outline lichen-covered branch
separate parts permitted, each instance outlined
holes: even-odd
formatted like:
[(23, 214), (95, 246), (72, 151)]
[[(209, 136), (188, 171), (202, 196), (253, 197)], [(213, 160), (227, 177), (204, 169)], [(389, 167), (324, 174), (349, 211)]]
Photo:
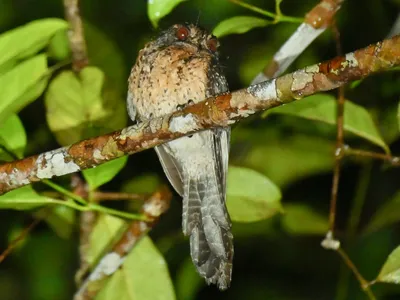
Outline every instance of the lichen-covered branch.
[(114, 245), (113, 249), (104, 256), (88, 277), (74, 296), (74, 300), (86, 300), (93, 299), (103, 286), (104, 281), (114, 274), (124, 262), (126, 256), (137, 243), (157, 222), (160, 216), (168, 210), (170, 201), (172, 197), (170, 190), (166, 187), (163, 187), (148, 198), (144, 203), (141, 212), (146, 216), (149, 221), (133, 221), (118, 242)]
[(258, 83), (278, 76), (283, 73), (300, 54), (321, 34), (330, 26), (332, 20), (336, 13), (340, 8), (344, 0), (322, 0), (306, 14), (304, 21), (276, 53), (273, 58), (264, 69), (264, 70), (255, 77), (252, 84)]
[(68, 38), (72, 54), (72, 66), (74, 71), (78, 72), (88, 64), (88, 59), (86, 45), (83, 28), (82, 21), (79, 11), (79, 0), (64, 0), (64, 5), (65, 17), (70, 24), (70, 28), (68, 32)]
[(278, 78), (263, 82), (231, 93), (209, 98), (201, 102), (170, 114), (131, 126), (115, 132), (86, 140), (71, 145), (34, 156), (0, 165), (0, 194), (22, 186), (48, 178), (68, 174), (99, 165), (115, 158), (145, 150), (177, 138), (202, 130), (214, 127), (232, 125), (240, 120), (260, 111), (267, 110), (322, 91), (331, 90), (350, 82), (393, 67), (400, 65), (400, 35), (391, 38), (329, 61), (306, 67)]

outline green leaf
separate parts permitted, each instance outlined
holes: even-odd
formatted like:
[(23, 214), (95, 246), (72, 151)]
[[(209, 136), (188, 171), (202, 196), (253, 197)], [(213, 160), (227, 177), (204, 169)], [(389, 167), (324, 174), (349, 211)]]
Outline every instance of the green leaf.
[(313, 210), (309, 206), (302, 204), (285, 204), (285, 212), (282, 218), (282, 226), (288, 233), (296, 235), (296, 234), (319, 235), (324, 235), (328, 231), (329, 227), (328, 217), (323, 216)]
[(0, 209), (10, 209), (23, 210), (27, 210), (48, 204), (54, 204), (58, 203), (58, 201), (38, 194), (33, 190), (31, 186), (25, 186), (18, 189), (9, 192), (5, 194), (0, 196)]
[[(107, 74), (103, 92), (110, 95), (110, 99), (105, 99), (113, 103), (121, 97), (123, 97), (122, 101), (124, 105), (124, 115), (126, 115), (125, 101), (127, 85), (127, 65), (123, 57), (121, 50), (115, 42), (113, 38), (108, 35), (92, 24), (85, 21), (83, 22), (87, 46), (88, 56), (90, 59), (90, 64), (99, 68), (106, 74)], [(121, 117), (122, 120), (126, 120), (122, 114)], [(115, 95), (116, 92), (121, 95)]]
[(48, 77), (48, 72), (46, 56), (44, 55), (38, 55), (30, 59), (24, 61), (6, 73), (0, 76), (0, 93), (1, 97), (0, 106), (0, 125), (12, 114), (17, 112), (40, 96), (47, 85)]
[[(0, 126), (0, 144), (2, 147), (0, 147), (0, 160), (7, 161), (14, 160), (14, 157), (10, 155), (7, 151), (11, 152), (19, 158), (23, 158), (23, 154), (27, 141), (25, 130), (21, 121), (17, 115), (13, 114)], [(2, 148), (3, 146), (6, 150), (2, 149)]]
[(52, 207), (46, 207), (35, 212), (34, 215), (39, 218), (43, 219), (56, 234), (62, 238), (66, 239), (70, 238), (75, 230), (76, 215), (76, 211), (72, 208), (60, 205)]
[(122, 187), (122, 191), (124, 192), (141, 194), (152, 193), (160, 186), (161, 182), (159, 176), (156, 174), (151, 173), (147, 173), (139, 176), (137, 176), (125, 182)]
[[(54, 35), (49, 42), (48, 51), (48, 56), (56, 60), (62, 61), (67, 59), (70, 57), (71, 51), (69, 44), (68, 38), (67, 31), (58, 31), (58, 32), (54, 34)], [(85, 31), (85, 35), (86, 37), (86, 33)]]
[(100, 292), (96, 300), (119, 300), (154, 299), (165, 300), (176, 299), (172, 282), (169, 273), (167, 265), (163, 257), (148, 236), (142, 238), (126, 258), (121, 268), (115, 273), (107, 284)]
[(95, 67), (86, 67), (77, 75), (70, 71), (65, 71), (59, 74), (50, 84), (45, 96), (45, 102), (47, 110), (46, 115), (49, 126), (55, 135), (58, 141), (62, 145), (67, 145), (86, 138), (106, 133), (124, 127), (126, 120), (125, 104), (121, 101), (117, 102), (106, 101), (102, 96), (102, 90), (104, 79), (104, 75), (102, 71)]
[(400, 247), (399, 245), (388, 257), (388, 258), (384, 264), (376, 280), (380, 282), (383, 282), (399, 284), (400, 280)]
[[(320, 121), (332, 125), (336, 124), (336, 100), (334, 97), (327, 94), (318, 94), (299, 101), (293, 102), (287, 105), (278, 107), (273, 109), (266, 114), (264, 116), (270, 113), (277, 113), (295, 116), (311, 120)], [(377, 129), (371, 116), (366, 109), (347, 100), (345, 104), (344, 121), (344, 130), (354, 134), (371, 142), (385, 150), (388, 154), (390, 151)]]
[(177, 273), (176, 282), (176, 290), (177, 298), (180, 299), (190, 300), (195, 299), (197, 294), (201, 288), (205, 283), (203, 279), (198, 274), (190, 257), (184, 260), (179, 269)]
[(266, 177), (256, 171), (250, 169), (239, 167), (230, 167), (228, 172), (227, 185), (227, 206), (232, 220), (239, 222), (252, 222), (262, 220), (270, 217), (277, 213), (282, 211), (280, 200), (281, 200), (281, 193), (278, 187)]
[(261, 18), (250, 16), (237, 16), (222, 21), (214, 28), (213, 33), (216, 37), (220, 38), (220, 37), (232, 34), (242, 34), (247, 32), (255, 28), (260, 27), (265, 27), (271, 24), (271, 22), (267, 20)]
[(147, 13), (150, 20), (153, 26), (153, 27), (157, 28), (159, 20), (170, 13), (176, 6), (182, 2), (186, 1), (184, 0), (148, 0)]
[(391, 200), (387, 201), (383, 206), (379, 208), (372, 218), (370, 222), (366, 227), (365, 232), (370, 233), (392, 224), (400, 221), (400, 192), (397, 192)]
[(90, 190), (94, 190), (104, 184), (112, 180), (119, 172), (125, 165), (128, 157), (126, 156), (113, 160), (91, 169), (87, 169), (82, 172), (88, 184), (89, 184)]
[(100, 214), (92, 232), (90, 239), (90, 247), (88, 253), (87, 260), (89, 264), (93, 266), (109, 249), (112, 245), (118, 238), (120, 234), (126, 227), (127, 223), (121, 219), (110, 215), (104, 214)]
[[(302, 179), (323, 172), (330, 172), (333, 166), (334, 158), (332, 154), (334, 150), (334, 142), (328, 139), (310, 134), (299, 132), (292, 130), (293, 134), (287, 134), (286, 131), (282, 131), (276, 123), (270, 123), (267, 121), (264, 128), (258, 128), (253, 126), (250, 128), (246, 128), (240, 125), (233, 131), (232, 138), (232, 148), (231, 163), (238, 164), (253, 169), (263, 174), (269, 178), (280, 187), (285, 186)], [(233, 155), (237, 152), (241, 153), (237, 158)]]
[[(175, 299), (173, 287), (165, 260), (149, 238), (145, 236), (133, 249), (125, 259), (123, 264), (119, 270), (112, 276), (96, 298), (96, 300), (101, 300), (105, 299), (109, 300), (148, 299)], [(107, 215), (101, 215), (98, 220), (92, 234), (90, 244), (88, 261), (91, 265), (101, 257), (110, 246), (118, 235), (125, 227), (123, 220)]]
[(35, 54), (36, 53), (47, 45), (54, 34), (61, 30), (66, 30), (68, 26), (67, 22), (61, 19), (43, 19), (28, 23), (28, 24), (6, 32), (0, 35), (0, 70), (6, 62), (21, 60)]

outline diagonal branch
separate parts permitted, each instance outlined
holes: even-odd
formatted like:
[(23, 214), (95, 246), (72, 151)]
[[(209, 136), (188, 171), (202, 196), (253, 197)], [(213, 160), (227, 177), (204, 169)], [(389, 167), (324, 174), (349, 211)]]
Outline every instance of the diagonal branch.
[(74, 300), (86, 300), (93, 299), (104, 285), (105, 281), (115, 273), (122, 265), (126, 257), (143, 236), (145, 236), (149, 231), (157, 222), (160, 216), (168, 210), (172, 195), (170, 191), (167, 187), (162, 187), (144, 202), (141, 212), (146, 216), (149, 221), (133, 221), (118, 242), (114, 245), (113, 249), (104, 256), (85, 281), (74, 296)]
[(269, 62), (262, 72), (257, 75), (252, 82), (252, 84), (258, 83), (278, 76), (283, 73), (300, 54), (320, 35), (329, 27), (336, 13), (340, 8), (344, 0), (321, 0), (306, 16), (304, 21), (297, 29), (287, 41), (283, 44), (279, 50), (274, 56), (271, 62)]
[(115, 132), (86, 140), (61, 148), (20, 160), (0, 165), (0, 194), (34, 182), (53, 177), (68, 174), (99, 165), (110, 160), (129, 154), (136, 153), (189, 134), (206, 129), (221, 126), (229, 126), (255, 113), (288, 103), (322, 91), (331, 90), (350, 82), (393, 67), (400, 65), (400, 35), (391, 38), (329, 61), (307, 67), (272, 80), (267, 81), (227, 94), (209, 98), (201, 102), (170, 114), (134, 125)]

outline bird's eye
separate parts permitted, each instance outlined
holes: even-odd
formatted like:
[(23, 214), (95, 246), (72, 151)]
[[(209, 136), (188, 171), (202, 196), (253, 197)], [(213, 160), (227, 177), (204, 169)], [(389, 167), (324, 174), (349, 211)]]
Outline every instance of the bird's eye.
[(176, 32), (176, 37), (180, 40), (182, 41), (186, 40), (189, 35), (189, 29), (187, 28), (188, 27), (182, 26), (178, 28)]
[(217, 39), (213, 37), (214, 38), (210, 38), (207, 42), (207, 46), (210, 51), (215, 52), (217, 51), (219, 44)]

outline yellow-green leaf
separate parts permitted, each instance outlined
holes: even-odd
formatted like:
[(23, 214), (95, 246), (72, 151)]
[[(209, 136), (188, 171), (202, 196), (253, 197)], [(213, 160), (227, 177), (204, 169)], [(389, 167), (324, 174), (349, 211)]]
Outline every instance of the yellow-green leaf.
[(102, 94), (102, 90), (104, 79), (104, 75), (102, 71), (95, 67), (86, 67), (77, 75), (71, 71), (65, 71), (59, 74), (50, 84), (45, 96), (46, 112), (47, 122), (61, 145), (67, 145), (86, 138), (113, 131), (124, 126), (126, 121), (125, 103), (120, 101), (106, 102)]
[[(0, 145), (3, 147), (0, 147), (0, 160), (7, 161), (14, 160), (14, 157), (7, 152), (9, 151), (15, 155), (19, 158), (23, 158), (23, 154), (27, 141), (25, 130), (21, 121), (17, 115), (12, 114), (4, 123), (0, 125)], [(1, 148), (7, 149), (5, 150)]]
[[(287, 105), (278, 107), (269, 111), (263, 116), (273, 113), (277, 113), (295, 116), (311, 120), (320, 121), (332, 125), (336, 124), (336, 100), (333, 96), (326, 94), (318, 94), (301, 100), (293, 102)], [(369, 112), (363, 107), (346, 100), (345, 104), (344, 121), (344, 130), (350, 132), (375, 144), (383, 149), (388, 153), (390, 152), (389, 148), (381, 136)]]
[(271, 22), (265, 19), (260, 18), (251, 16), (236, 16), (222, 21), (213, 29), (213, 34), (219, 38), (227, 35), (234, 34), (242, 34), (247, 32), (255, 28), (260, 27), (265, 27), (271, 24)]
[(153, 26), (156, 28), (158, 27), (158, 23), (160, 19), (169, 14), (176, 6), (182, 2), (187, 1), (185, 0), (148, 0), (147, 9), (147, 13), (150, 20)]
[(40, 96), (47, 84), (48, 78), (48, 70), (46, 56), (42, 54), (24, 61), (0, 76), (0, 125), (12, 114), (17, 112)]
[(25, 25), (6, 32), (0, 35), (0, 70), (6, 62), (21, 60), (35, 54), (36, 53), (47, 45), (54, 34), (61, 30), (65, 30), (68, 25), (66, 21), (61, 19), (49, 19), (45, 19), (33, 21)]
[(377, 281), (391, 283), (399, 284), (400, 282), (400, 246), (399, 246), (389, 255), (380, 272), (377, 278)]
[(114, 178), (125, 165), (127, 161), (127, 156), (126, 156), (113, 160), (91, 169), (87, 169), (82, 172), (91, 190), (93, 190), (108, 182)]
[(54, 199), (39, 195), (33, 190), (31, 186), (25, 186), (18, 189), (9, 192), (3, 195), (0, 195), (0, 209), (7, 209), (26, 210), (38, 207), (44, 205), (49, 204), (53, 204), (58, 203)]
[[(125, 300), (148, 299), (157, 299), (166, 300), (175, 299), (175, 295), (171, 279), (170, 278), (168, 268), (164, 259), (149, 237), (144, 237), (133, 249), (126, 257), (123, 264), (120, 268), (108, 281), (95, 300)], [(126, 223), (120, 219), (107, 215), (101, 215), (98, 220), (91, 236), (88, 261), (91, 265), (101, 257), (115, 240), (124, 228)]]
[(230, 167), (228, 172), (227, 185), (227, 206), (232, 220), (239, 222), (253, 222), (262, 220), (270, 217), (277, 213), (282, 211), (281, 202), (281, 192), (277, 186), (265, 176), (253, 170), (240, 167)]

